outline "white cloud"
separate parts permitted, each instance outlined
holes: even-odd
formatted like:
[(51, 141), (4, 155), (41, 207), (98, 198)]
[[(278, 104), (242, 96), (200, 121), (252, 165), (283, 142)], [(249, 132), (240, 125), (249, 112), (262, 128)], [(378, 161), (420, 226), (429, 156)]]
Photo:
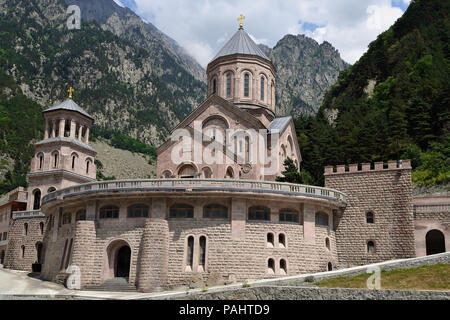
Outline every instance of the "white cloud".
[(122, 7), (124, 7), (124, 5), (119, 1), (121, 0), (113, 0), (116, 4)]
[[(239, 25), (237, 18), (241, 13), (245, 15), (244, 28), (252, 37), (255, 41), (273, 47), (285, 34), (305, 34), (312, 37), (320, 42), (326, 40), (339, 50), (343, 58), (353, 64), (367, 49), (368, 44), (376, 39), (377, 35), (388, 28), (403, 13), (400, 8), (392, 6), (391, 0), (257, 0), (140, 0), (135, 0), (136, 6), (136, 12), (178, 42), (205, 67), (224, 44), (237, 30)], [(305, 22), (321, 27), (314, 30), (303, 28)]]

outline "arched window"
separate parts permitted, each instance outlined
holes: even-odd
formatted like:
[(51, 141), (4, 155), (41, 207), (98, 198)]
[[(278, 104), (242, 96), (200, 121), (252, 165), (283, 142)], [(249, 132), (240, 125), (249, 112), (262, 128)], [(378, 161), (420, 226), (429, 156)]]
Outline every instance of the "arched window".
[(367, 253), (371, 254), (375, 253), (375, 245), (374, 241), (368, 241), (367, 244)]
[(182, 178), (188, 179), (191, 178), (195, 178), (196, 172), (196, 170), (194, 166), (190, 165), (185, 165), (181, 167), (179, 171), (179, 177)]
[(131, 218), (135, 218), (148, 217), (149, 209), (150, 208), (146, 205), (142, 204), (138, 204), (128, 207), (128, 217)]
[(227, 168), (227, 169), (225, 178), (228, 179), (233, 179), (234, 177), (234, 172), (232, 168), (230, 167)]
[(57, 168), (58, 167), (59, 157), (59, 153), (56, 151), (55, 150), (52, 154), (53, 160), (53, 168)]
[(265, 95), (265, 81), (264, 77), (261, 77), (261, 91), (260, 100), (264, 101)]
[(327, 266), (327, 270), (330, 271), (334, 270), (333, 269), (332, 263), (330, 262), (328, 262)]
[(36, 254), (37, 262), (38, 264), (42, 264), (43, 252), (43, 246), (42, 242), (37, 242), (35, 245), (36, 250)]
[(249, 87), (250, 77), (248, 73), (246, 73), (244, 77), (244, 97), (249, 97)]
[(62, 223), (63, 225), (67, 224), (71, 224), (72, 220), (72, 216), (70, 212), (67, 212), (63, 214), (63, 219)]
[(279, 236), (279, 247), (284, 248), (286, 247), (286, 237), (284, 233), (280, 233)]
[(165, 170), (162, 174), (162, 178), (168, 179), (172, 177), (172, 174), (170, 170)]
[(45, 223), (41, 222), (39, 224), (39, 231), (40, 235), (43, 235), (44, 231), (44, 224)]
[(89, 174), (90, 169), (90, 165), (91, 161), (92, 160), (88, 159), (86, 161), (86, 174)]
[(201, 236), (199, 240), (200, 248), (199, 265), (202, 269), (199, 271), (205, 271), (206, 269), (206, 257), (207, 243), (206, 238), (205, 236)]
[(268, 264), (267, 268), (268, 266), (267, 273), (270, 274), (275, 274), (275, 264), (274, 259), (270, 258), (269, 260), (268, 258)]
[(24, 223), (23, 235), (24, 233), (25, 237), (28, 233), (28, 223)]
[(274, 246), (274, 234), (270, 232), (268, 233), (267, 234), (267, 247), (273, 248)]
[(76, 221), (85, 221), (86, 219), (86, 211), (85, 209), (81, 209), (76, 212)]
[(187, 242), (187, 258), (186, 267), (186, 271), (192, 271), (193, 269), (193, 263), (194, 245), (194, 238), (193, 236), (189, 236)]
[(38, 167), (39, 169), (43, 169), (43, 166), (44, 158), (43, 154), (39, 154), (38, 157), (39, 162)]
[(369, 223), (374, 223), (374, 213), (369, 211), (369, 212), (366, 213), (366, 222)]
[(270, 209), (266, 207), (260, 206), (254, 206), (249, 208), (248, 216), (248, 220), (265, 220), (270, 221)]
[(171, 205), (169, 217), (172, 218), (193, 218), (194, 214), (194, 210), (193, 206), (186, 204), (177, 204), (172, 206)]
[(21, 258), (23, 259), (25, 256), (25, 247), (23, 244), (21, 247)]
[(287, 274), (287, 264), (285, 259), (280, 259), (280, 274), (285, 275)]
[(321, 212), (317, 212), (315, 216), (315, 222), (316, 226), (328, 226), (329, 224), (328, 214)]
[(76, 161), (77, 156), (74, 154), (72, 156), (72, 169), (75, 169)]
[(225, 206), (217, 204), (212, 204), (204, 206), (203, 211), (203, 217), (206, 218), (225, 219), (229, 218), (228, 217), (228, 208)]
[(33, 210), (38, 210), (40, 209), (41, 201), (41, 191), (38, 189), (33, 192), (34, 197), (33, 206)]
[(119, 208), (116, 206), (110, 205), (109, 205), (102, 207), (100, 210), (100, 219), (104, 219), (119, 218)]
[(232, 76), (230, 71), (228, 74), (227, 72), (226, 79), (226, 96), (227, 98), (231, 98), (231, 78)]
[(279, 217), (279, 221), (286, 222), (299, 222), (299, 213), (297, 210), (290, 208), (284, 208), (280, 210)]
[(212, 93), (215, 94), (216, 94), (217, 90), (217, 83), (215, 78), (213, 81), (213, 89)]
[(50, 187), (47, 192), (48, 193), (50, 193), (56, 191), (56, 188), (54, 187)]
[(327, 249), (330, 250), (330, 241), (328, 237), (325, 239), (325, 244)]
[(202, 169), (203, 174), (203, 178), (208, 179), (212, 178), (212, 170), (208, 167), (206, 167)]

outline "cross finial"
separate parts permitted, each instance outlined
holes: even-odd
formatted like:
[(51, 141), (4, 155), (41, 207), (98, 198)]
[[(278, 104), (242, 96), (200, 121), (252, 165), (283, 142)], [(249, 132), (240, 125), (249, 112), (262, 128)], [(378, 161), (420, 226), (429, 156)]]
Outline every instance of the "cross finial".
[(69, 94), (69, 99), (72, 99), (74, 90), (71, 86), (67, 91)]
[(243, 20), (245, 20), (245, 15), (244, 17), (241, 13), (240, 18), (239, 16), (237, 20), (240, 22), (240, 29), (243, 29)]

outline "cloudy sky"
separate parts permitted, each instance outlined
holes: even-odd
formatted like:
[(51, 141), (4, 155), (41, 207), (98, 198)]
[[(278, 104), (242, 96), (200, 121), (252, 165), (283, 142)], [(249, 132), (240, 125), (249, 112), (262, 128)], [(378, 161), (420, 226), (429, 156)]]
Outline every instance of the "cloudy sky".
[(242, 13), (246, 18), (244, 25), (245, 29), (257, 43), (262, 43), (272, 47), (286, 34), (305, 34), (315, 39), (320, 43), (326, 40), (339, 50), (344, 60), (350, 63), (356, 62), (367, 49), (369, 43), (376, 39), (377, 35), (388, 28), (402, 15), (409, 5), (410, 0), (113, 0), (117, 3), (130, 8), (145, 20), (150, 22), (185, 48), (201, 65), (205, 67), (225, 43), (238, 29), (237, 17)]

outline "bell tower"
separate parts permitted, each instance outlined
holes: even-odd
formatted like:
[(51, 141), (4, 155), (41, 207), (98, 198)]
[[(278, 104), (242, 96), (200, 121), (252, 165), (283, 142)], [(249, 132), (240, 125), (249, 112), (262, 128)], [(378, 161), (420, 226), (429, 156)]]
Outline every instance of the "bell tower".
[(275, 83), (276, 71), (274, 66), (270, 60), (245, 31), (243, 25), (243, 20), (246, 18), (242, 15), (237, 19), (240, 22), (238, 31), (234, 35), (225, 45), (207, 66), (207, 96), (215, 94), (229, 101), (242, 109), (245, 109), (256, 116), (264, 111), (271, 122), (275, 116)]
[(69, 99), (46, 110), (43, 113), (45, 120), (45, 128), (44, 139), (34, 144), (35, 151), (35, 155), (32, 159), (30, 172), (27, 176), (29, 192), (27, 210), (30, 211), (40, 209), (42, 197), (51, 192), (57, 190), (74, 185), (79, 184), (92, 182), (96, 180), (96, 167), (94, 161), (97, 152), (89, 145), (89, 136), (90, 128), (93, 124), (95, 120), (91, 116), (72, 100), (73, 88), (68, 89)]

